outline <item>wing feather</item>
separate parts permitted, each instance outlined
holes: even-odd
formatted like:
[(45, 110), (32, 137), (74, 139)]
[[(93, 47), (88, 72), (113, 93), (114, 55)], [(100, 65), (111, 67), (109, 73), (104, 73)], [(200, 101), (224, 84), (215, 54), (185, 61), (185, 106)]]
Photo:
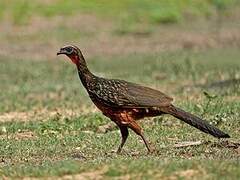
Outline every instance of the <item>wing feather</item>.
[[(125, 96), (128, 101), (130, 103), (129, 105), (133, 104), (137, 107), (159, 107), (166, 106), (170, 105), (173, 100), (172, 98), (157, 90), (147, 87), (142, 86), (137, 84), (131, 83), (127, 83), (127, 87), (126, 89)], [(128, 107), (128, 106), (126, 103), (126, 107)]]
[(88, 90), (92, 99), (92, 100), (97, 99), (101, 101), (104, 104), (111, 107), (137, 108), (156, 107), (158, 107), (169, 106), (173, 100), (172, 98), (157, 90), (137, 84), (121, 80), (113, 79), (106, 79), (100, 78), (94, 86)]

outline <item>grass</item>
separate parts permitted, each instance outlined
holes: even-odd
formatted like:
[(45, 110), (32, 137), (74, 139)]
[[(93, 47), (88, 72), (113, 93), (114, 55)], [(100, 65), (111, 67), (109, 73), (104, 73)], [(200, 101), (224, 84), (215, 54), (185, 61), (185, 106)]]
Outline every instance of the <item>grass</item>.
[[(237, 79), (239, 70), (239, 64), (236, 60), (239, 56), (238, 49), (229, 49), (220, 54), (222, 50), (215, 50), (204, 52), (200, 52), (196, 53), (188, 51), (179, 51), (172, 53), (164, 53), (160, 55), (132, 55), (125, 57), (117, 57), (113, 63), (111, 58), (104, 59), (100, 57), (89, 60), (89, 65), (93, 71), (97, 72), (107, 77), (126, 79), (133, 81), (150, 85), (153, 87), (162, 89), (170, 83), (176, 85), (171, 88), (170, 93), (174, 93), (174, 95), (182, 95), (181, 87), (183, 88), (185, 81), (188, 85), (197, 86), (209, 86), (214, 82), (223, 82), (224, 87), (224, 81), (231, 80), (229, 85), (222, 88), (221, 84), (217, 87), (207, 87), (203, 89), (215, 93), (218, 91), (224, 95), (235, 96), (239, 96), (239, 84), (234, 83), (234, 79)], [(2, 76), (0, 76), (2, 93), (0, 97), (2, 102), (0, 110), (1, 112), (21, 110), (26, 110), (33, 106), (37, 106), (41, 108), (46, 107), (50, 109), (61, 107), (69, 106), (69, 108), (75, 108), (86, 101), (87, 97), (85, 91), (81, 88), (75, 68), (63, 58), (56, 59), (49, 61), (34, 61), (19, 59), (8, 59), (5, 57), (1, 57), (1, 68)], [(144, 64), (139, 68), (135, 68), (136, 63)], [(153, 80), (158, 78), (162, 76), (162, 80)], [(201, 94), (201, 88), (197, 91)], [(203, 85), (200, 80), (205, 81)], [(184, 80), (180, 84), (179, 80)], [(125, 71), (121, 72), (123, 68)], [(117, 69), (114, 71), (111, 69)], [(27, 65), (28, 69), (25, 68)]]
[[(240, 124), (239, 117), (240, 101), (240, 63), (239, 40), (238, 31), (239, 27), (237, 10), (239, 6), (238, 0), (166, 1), (162, 0), (140, 1), (135, 0), (113, 1), (105, 0), (101, 1), (44, 1), (14, 0), (10, 2), (3, 0), (0, 4), (0, 20), (2, 25), (0, 36), (0, 130), (0, 178), (16, 179), (30, 177), (55, 179), (60, 178), (91, 179), (95, 178), (104, 179), (228, 179), (240, 179), (239, 162), (239, 138)], [(115, 153), (120, 141), (120, 132), (114, 127), (104, 134), (100, 129), (109, 123), (109, 119), (96, 110), (79, 80), (76, 69), (66, 57), (55, 57), (56, 52), (60, 46), (69, 42), (76, 43), (80, 42), (86, 56), (89, 67), (95, 74), (106, 77), (124, 79), (158, 89), (175, 98), (174, 104), (205, 119), (232, 136), (227, 141), (215, 139), (197, 130), (170, 116), (148, 118), (139, 122), (151, 144), (157, 150), (152, 154), (148, 154), (143, 143), (132, 131), (121, 155)], [(175, 148), (176, 143), (201, 140), (201, 145)], [(215, 22), (216, 15), (219, 22)]]
[(230, 15), (234, 6), (239, 5), (238, 0), (221, 0), (183, 1), (173, 0), (169, 1), (159, 0), (151, 0), (151, 2), (144, 0), (139, 1), (135, 0), (113, 1), (107, 0), (101, 1), (94, 0), (90, 1), (84, 0), (80, 0), (72, 2), (68, 1), (60, 0), (54, 1), (47, 4), (41, 1), (15, 0), (10, 3), (4, 0), (1, 4), (2, 6), (0, 13), (2, 17), (5, 16), (10, 16), (10, 19), (16, 24), (25, 24), (29, 22), (30, 17), (38, 15), (46, 17), (52, 16), (63, 15), (70, 15), (77, 14), (82, 12), (99, 15), (103, 17), (111, 17), (129, 24), (129, 22), (135, 23), (136, 22), (146, 22), (158, 24), (159, 23), (177, 23), (181, 21), (189, 16), (198, 17), (208, 17), (214, 16), (216, 10), (221, 13), (223, 12)]
[[(114, 130), (104, 134), (98, 132), (98, 127), (110, 121), (99, 113), (85, 113), (80, 107), (87, 103), (88, 108), (92, 108), (85, 91), (81, 87), (74, 67), (62, 58), (51, 61), (35, 61), (19, 59), (7, 59), (1, 56), (1, 74), (1, 112), (22, 111), (30, 111), (45, 108), (49, 111), (56, 109), (73, 109), (81, 114), (69, 117), (61, 114), (61, 110), (53, 117), (46, 118), (42, 117), (28, 118), (23, 122), (12, 121), (0, 123), (1, 131), (0, 151), (1, 157), (1, 175), (13, 177), (36, 176), (61, 176), (69, 174), (78, 174), (84, 172), (91, 172), (95, 176), (103, 176), (107, 178), (126, 176), (133, 178), (145, 178), (174, 177), (178, 178), (195, 177), (209, 179), (221, 179), (224, 173), (226, 178), (236, 179), (240, 176), (238, 153), (234, 148), (228, 148), (218, 141), (168, 116), (141, 121), (145, 133), (157, 150), (153, 155), (147, 155), (145, 147), (132, 131), (122, 155), (117, 155), (111, 151), (116, 149), (120, 140), (119, 132)], [(210, 86), (215, 82), (223, 82), (233, 78), (237, 79), (240, 66), (237, 60), (240, 55), (237, 49), (225, 49), (224, 51), (218, 50), (198, 52), (190, 51), (179, 51), (157, 55), (130, 55), (112, 59), (94, 58), (88, 60), (90, 68), (99, 74), (109, 77), (126, 79), (130, 81), (146, 84), (155, 88), (161, 89), (175, 96), (176, 100), (175, 104), (189, 111), (202, 116), (220, 128), (230, 133), (232, 137), (231, 141), (239, 141), (238, 133), (240, 125), (238, 121), (240, 104), (238, 100), (227, 100), (239, 96), (239, 83), (231, 83), (225, 86)], [(184, 141), (204, 140), (204, 145), (182, 148), (173, 148), (174, 143)], [(141, 64), (138, 69), (134, 67), (136, 63)], [(207, 91), (208, 94), (204, 95), (202, 91)]]

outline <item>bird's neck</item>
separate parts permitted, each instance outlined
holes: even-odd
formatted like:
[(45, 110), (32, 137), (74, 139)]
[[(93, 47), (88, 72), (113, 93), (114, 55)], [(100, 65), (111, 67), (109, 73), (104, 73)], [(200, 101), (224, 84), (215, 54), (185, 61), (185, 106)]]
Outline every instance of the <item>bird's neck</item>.
[(75, 61), (76, 66), (78, 71), (79, 77), (83, 85), (87, 88), (89, 83), (93, 80), (94, 76), (90, 71), (87, 66), (86, 62), (82, 54), (81, 53), (76, 57), (74, 58), (78, 58)]

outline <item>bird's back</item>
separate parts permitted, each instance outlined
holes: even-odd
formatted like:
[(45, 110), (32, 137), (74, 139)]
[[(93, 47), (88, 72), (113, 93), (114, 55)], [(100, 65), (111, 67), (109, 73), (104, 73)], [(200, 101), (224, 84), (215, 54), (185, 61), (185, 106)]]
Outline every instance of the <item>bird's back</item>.
[(137, 84), (121, 80), (115, 79), (111, 79), (99, 78), (97, 77), (92, 84), (92, 86), (88, 88), (88, 92), (90, 96), (93, 101), (98, 101), (106, 105), (106, 106), (115, 107), (120, 108), (118, 107), (127, 108), (140, 108), (161, 107), (170, 105), (173, 99), (172, 98), (157, 90)]

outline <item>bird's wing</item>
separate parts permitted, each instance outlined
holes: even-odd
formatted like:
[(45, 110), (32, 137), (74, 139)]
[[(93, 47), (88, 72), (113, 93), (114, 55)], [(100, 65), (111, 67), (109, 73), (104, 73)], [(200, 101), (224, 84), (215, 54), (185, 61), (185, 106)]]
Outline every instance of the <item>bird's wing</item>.
[(137, 84), (127, 82), (126, 85), (126, 90), (122, 96), (126, 98), (123, 98), (124, 101), (122, 102), (123, 106), (128, 107), (134, 106), (137, 107), (161, 107), (170, 105), (173, 100), (172, 98), (157, 90), (147, 87), (142, 86)]
[(97, 97), (98, 100), (101, 100), (101, 102), (109, 106), (114, 107), (135, 108), (157, 107), (161, 107), (170, 105), (173, 99), (172, 98), (157, 90), (155, 90), (151, 88), (142, 86), (137, 84), (115, 79), (113, 80), (100, 79), (101, 81), (100, 83), (96, 83), (95, 88), (99, 90), (94, 90), (94, 92), (93, 96)]

